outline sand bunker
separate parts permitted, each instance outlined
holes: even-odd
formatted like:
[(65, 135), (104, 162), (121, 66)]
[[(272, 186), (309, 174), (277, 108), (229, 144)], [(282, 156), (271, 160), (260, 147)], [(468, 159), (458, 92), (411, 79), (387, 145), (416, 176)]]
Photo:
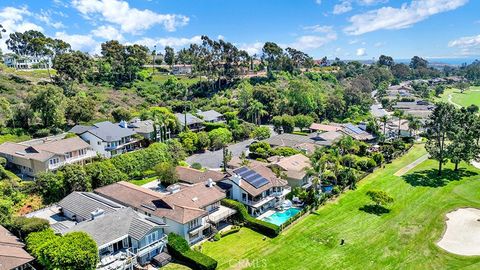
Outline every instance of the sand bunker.
[(438, 246), (449, 252), (460, 255), (470, 256), (475, 255), (480, 255), (480, 209), (468, 208), (461, 208), (447, 214), (447, 222), (446, 220), (447, 227), (442, 239), (438, 242)]

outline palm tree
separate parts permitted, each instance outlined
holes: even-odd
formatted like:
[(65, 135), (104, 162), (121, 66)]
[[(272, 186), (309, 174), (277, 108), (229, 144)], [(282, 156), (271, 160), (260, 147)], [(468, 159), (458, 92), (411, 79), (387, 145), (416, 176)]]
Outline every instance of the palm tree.
[(398, 110), (397, 109), (394, 113), (394, 116), (398, 117), (399, 122), (398, 123), (398, 137), (400, 137), (401, 131), (401, 121), (405, 114), (404, 111)]
[(264, 105), (258, 101), (257, 100), (253, 100), (255, 101), (252, 101), (247, 111), (247, 117), (251, 117), (253, 123), (257, 125), (260, 125), (261, 121), (261, 117), (266, 115), (269, 113), (264, 109)]
[(409, 120), (408, 124), (410, 131), (410, 135), (411, 137), (416, 136), (416, 132), (414, 135), (412, 131), (418, 131), (416, 130), (420, 129), (422, 123), (421, 122), (417, 117), (411, 117), (407, 120)]
[(383, 133), (385, 137), (386, 135), (386, 125), (388, 121), (388, 116), (386, 115), (382, 115), (384, 116), (380, 117), (380, 120), (383, 124)]

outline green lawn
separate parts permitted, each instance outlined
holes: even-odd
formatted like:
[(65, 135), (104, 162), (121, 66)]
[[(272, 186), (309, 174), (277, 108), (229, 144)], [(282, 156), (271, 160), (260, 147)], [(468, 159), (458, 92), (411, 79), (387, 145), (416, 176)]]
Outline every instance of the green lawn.
[(454, 103), (464, 107), (467, 107), (473, 104), (479, 106), (480, 108), (480, 87), (470, 87), (469, 90), (464, 91), (464, 93), (461, 93), (460, 90), (452, 88), (446, 89), (443, 95), (439, 99), (443, 101), (448, 102), (450, 94), (451, 96), (451, 101)]
[(150, 182), (157, 180), (159, 178), (156, 176), (152, 176), (154, 177), (149, 177), (137, 180), (131, 180), (130, 182), (138, 186), (141, 186)]
[(26, 141), (31, 139), (31, 137), (27, 135), (23, 135), (19, 136), (12, 134), (7, 134), (5, 135), (0, 135), (0, 144), (1, 144), (5, 142), (19, 142)]
[[(480, 256), (472, 257), (463, 257), (450, 254), (438, 248), (435, 244), (440, 238), (445, 226), (445, 214), (459, 207), (480, 207), (480, 171), (462, 163), (462, 168), (468, 168), (460, 173), (452, 173), (448, 164), (446, 178), (440, 178), (433, 176), (437, 163), (431, 160), (426, 161), (402, 177), (397, 177), (392, 174), (426, 153), (422, 145), (416, 145), (408, 154), (370, 175), (360, 182), (358, 189), (344, 194), (337, 201), (329, 203), (318, 211), (308, 216), (276, 238), (264, 240), (261, 235), (245, 228), (238, 233), (226, 237), (217, 242), (206, 242), (203, 246), (203, 252), (219, 261), (219, 269), (399, 269), (480, 269)], [(387, 191), (395, 200), (390, 213), (379, 216), (358, 210), (363, 206), (370, 203), (365, 194), (369, 189), (379, 189)], [(339, 245), (341, 238), (347, 242), (343, 247)]]
[(158, 269), (163, 270), (187, 270), (192, 269), (188, 267), (180, 264), (174, 263), (170, 263), (165, 266), (161, 268)]

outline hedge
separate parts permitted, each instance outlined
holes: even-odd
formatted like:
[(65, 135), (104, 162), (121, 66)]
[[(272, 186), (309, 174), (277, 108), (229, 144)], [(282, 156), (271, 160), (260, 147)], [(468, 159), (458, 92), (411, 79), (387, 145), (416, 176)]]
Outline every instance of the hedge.
[(221, 203), (225, 206), (235, 209), (239, 213), (237, 213), (240, 219), (245, 222), (245, 226), (253, 230), (263, 234), (270, 237), (276, 237), (280, 233), (281, 229), (280, 227), (274, 224), (259, 220), (249, 215), (247, 210), (243, 204), (239, 202), (229, 199), (223, 199)]
[(212, 270), (216, 269), (218, 262), (212, 258), (202, 253), (195, 251), (191, 250), (186, 240), (180, 236), (171, 232), (168, 236), (168, 241), (167, 245), (169, 254), (175, 259), (185, 264), (193, 269), (206, 270)]

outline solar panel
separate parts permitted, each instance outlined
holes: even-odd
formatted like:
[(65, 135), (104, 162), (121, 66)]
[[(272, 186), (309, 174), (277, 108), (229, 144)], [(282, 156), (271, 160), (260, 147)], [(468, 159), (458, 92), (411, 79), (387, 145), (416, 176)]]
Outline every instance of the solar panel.
[(256, 172), (245, 167), (240, 168), (234, 171), (234, 172), (241, 176), (244, 180), (256, 188), (259, 188), (269, 183), (269, 181), (262, 176)]
[(362, 134), (363, 132), (364, 131), (359, 128), (351, 124), (348, 124), (346, 125), (348, 129), (350, 129), (353, 133), (358, 134)]
[(242, 167), (233, 171), (237, 174), (240, 174), (244, 172), (250, 170), (246, 167)]

